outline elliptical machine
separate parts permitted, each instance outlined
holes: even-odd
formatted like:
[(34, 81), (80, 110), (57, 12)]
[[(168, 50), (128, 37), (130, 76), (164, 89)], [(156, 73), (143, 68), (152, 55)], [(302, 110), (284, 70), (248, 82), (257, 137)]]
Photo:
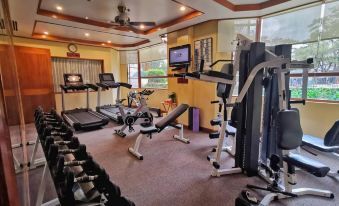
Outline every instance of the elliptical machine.
[(115, 134), (120, 135), (118, 136), (125, 137), (127, 133), (123, 133), (128, 126), (129, 132), (131, 132), (135, 131), (133, 127), (133, 125), (140, 125), (143, 127), (148, 127), (152, 125), (153, 123), (153, 116), (150, 111), (147, 105), (147, 96), (148, 96), (154, 93), (154, 90), (150, 90), (144, 89), (143, 91), (139, 92), (135, 92), (129, 93), (129, 94), (128, 98), (134, 101), (138, 107), (136, 109), (133, 113), (125, 113), (124, 109), (123, 109), (122, 105), (119, 104), (119, 109), (123, 122), (124, 125), (119, 129), (115, 130)]

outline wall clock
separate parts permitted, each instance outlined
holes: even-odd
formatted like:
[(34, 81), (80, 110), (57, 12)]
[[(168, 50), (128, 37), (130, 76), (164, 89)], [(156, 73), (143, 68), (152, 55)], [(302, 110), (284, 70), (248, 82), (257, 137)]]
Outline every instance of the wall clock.
[(77, 52), (77, 48), (78, 49), (76, 45), (72, 43), (71, 43), (69, 44), (68, 45), (68, 50), (73, 53)]

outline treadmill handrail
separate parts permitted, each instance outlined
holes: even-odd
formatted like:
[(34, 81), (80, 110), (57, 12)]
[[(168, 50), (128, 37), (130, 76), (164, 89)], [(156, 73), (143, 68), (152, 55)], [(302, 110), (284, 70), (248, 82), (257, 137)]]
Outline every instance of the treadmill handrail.
[(83, 85), (85, 84), (79, 85), (64, 85), (60, 84), (61, 89), (65, 91), (66, 93), (70, 90), (87, 90), (89, 88), (88, 85)]
[(99, 91), (98, 90), (99, 87), (93, 84), (85, 84), (87, 87), (95, 91)]
[(130, 89), (132, 88), (132, 85), (127, 83), (122, 82), (118, 82), (119, 86), (120, 86)]

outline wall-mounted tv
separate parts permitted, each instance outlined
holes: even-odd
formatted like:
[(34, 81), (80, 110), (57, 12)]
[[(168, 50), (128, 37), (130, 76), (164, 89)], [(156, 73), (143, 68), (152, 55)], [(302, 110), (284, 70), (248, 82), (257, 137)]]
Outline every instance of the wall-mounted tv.
[(177, 46), (179, 47), (173, 47), (169, 49), (169, 65), (172, 67), (185, 65), (189, 65), (191, 60), (191, 49), (190, 44), (186, 44), (188, 45)]

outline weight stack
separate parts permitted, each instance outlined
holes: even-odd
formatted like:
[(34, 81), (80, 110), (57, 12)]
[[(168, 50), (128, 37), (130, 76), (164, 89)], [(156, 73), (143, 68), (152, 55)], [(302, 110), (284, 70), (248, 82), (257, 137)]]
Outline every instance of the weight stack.
[(200, 109), (195, 107), (190, 107), (189, 110), (189, 129), (193, 131), (194, 132), (199, 132), (200, 128), (200, 119), (199, 114), (200, 116)]

